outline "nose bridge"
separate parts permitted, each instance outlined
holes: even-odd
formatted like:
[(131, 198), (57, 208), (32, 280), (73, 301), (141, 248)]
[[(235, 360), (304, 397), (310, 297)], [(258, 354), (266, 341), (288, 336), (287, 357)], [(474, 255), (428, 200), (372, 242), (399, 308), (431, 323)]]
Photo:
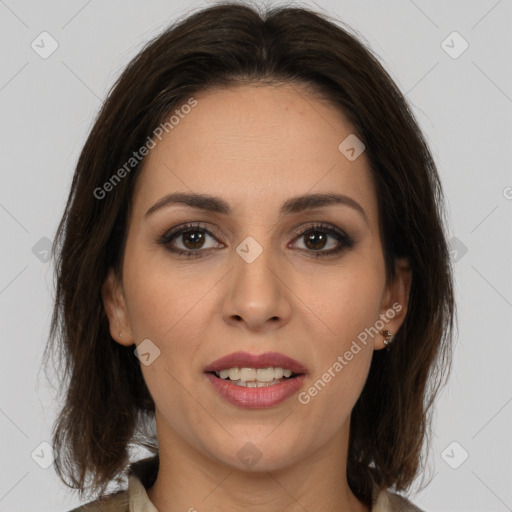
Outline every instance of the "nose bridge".
[(258, 234), (250, 235), (243, 239), (236, 248), (234, 280), (235, 289), (249, 292), (254, 294), (263, 292), (267, 294), (272, 291), (276, 284), (272, 281), (276, 278), (270, 270), (273, 266), (273, 262), (277, 257), (272, 246), (271, 236), (262, 229)]
[(282, 279), (276, 269), (279, 265), (280, 256), (273, 246), (272, 238), (268, 230), (262, 229), (256, 233), (245, 238), (235, 247), (234, 262), (234, 268), (231, 274), (230, 290), (225, 312), (230, 317), (240, 317), (254, 328), (259, 324), (263, 325), (268, 320), (275, 317), (284, 317), (287, 313), (285, 288), (282, 283)]

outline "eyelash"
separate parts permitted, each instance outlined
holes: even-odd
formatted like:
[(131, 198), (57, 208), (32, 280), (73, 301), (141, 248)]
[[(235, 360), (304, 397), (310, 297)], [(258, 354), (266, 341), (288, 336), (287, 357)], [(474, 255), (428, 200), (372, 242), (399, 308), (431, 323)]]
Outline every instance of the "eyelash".
[[(174, 248), (170, 245), (172, 241), (187, 232), (203, 232), (214, 238), (219, 237), (204, 225), (200, 223), (191, 223), (166, 231), (158, 237), (158, 243), (171, 252), (181, 257), (193, 258), (200, 257), (200, 253), (209, 251), (213, 249), (183, 250)], [(326, 224), (318, 223), (301, 230), (297, 235), (294, 240), (298, 240), (303, 236), (311, 232), (318, 232), (330, 235), (334, 237), (341, 245), (337, 248), (326, 251), (318, 250), (319, 251), (299, 249), (310, 253), (312, 257), (317, 258), (331, 256), (339, 253), (345, 249), (353, 247), (354, 241), (349, 235), (338, 229)]]

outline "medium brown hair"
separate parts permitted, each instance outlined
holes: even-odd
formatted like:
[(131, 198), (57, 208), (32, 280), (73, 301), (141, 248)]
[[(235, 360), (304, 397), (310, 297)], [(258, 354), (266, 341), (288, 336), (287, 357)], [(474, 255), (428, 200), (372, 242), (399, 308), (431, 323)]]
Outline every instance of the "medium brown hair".
[(339, 21), (305, 8), (279, 6), (260, 12), (260, 8), (238, 3), (220, 3), (179, 20), (145, 46), (116, 81), (102, 107), (80, 154), (66, 207), (55, 238), (56, 296), (47, 351), (56, 344), (65, 399), (54, 427), (55, 469), (66, 485), (84, 492), (103, 493), (110, 481), (119, 480), (129, 461), (129, 446), (143, 444), (157, 450), (154, 439), (143, 428), (154, 415), (154, 405), (133, 350), (113, 341), (101, 296), (102, 285), (110, 268), (120, 271), (135, 180), (144, 159), (100, 200), (93, 194), (140, 148), (173, 110), (193, 94), (212, 87), (251, 84), (302, 84), (344, 112), (363, 144), (377, 194), (381, 234), (388, 280), (394, 277), (394, 259), (405, 256), (411, 265), (412, 279), (407, 315), (390, 349), (374, 352), (368, 379), (352, 412), (347, 469), (348, 483), (358, 498), (369, 505), (372, 485), (407, 490), (422, 466), (421, 451), (427, 438), (433, 400), (449, 372), (454, 314), (452, 272), (445, 234), (442, 189), (435, 165), (425, 140), (403, 95), (370, 50)]

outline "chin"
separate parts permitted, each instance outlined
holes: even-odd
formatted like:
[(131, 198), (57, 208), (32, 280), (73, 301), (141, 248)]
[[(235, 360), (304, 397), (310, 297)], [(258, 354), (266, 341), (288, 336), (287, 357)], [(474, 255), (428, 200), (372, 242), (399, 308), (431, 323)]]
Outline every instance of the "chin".
[[(229, 443), (217, 444), (212, 447), (212, 451), (210, 452), (214, 459), (234, 469), (241, 471), (254, 473), (281, 470), (294, 464), (297, 460), (299, 454), (294, 443), (285, 443), (284, 439), (268, 439), (268, 433), (265, 433), (260, 436), (249, 436), (233, 437)], [(222, 452), (218, 452), (220, 447), (222, 447)]]

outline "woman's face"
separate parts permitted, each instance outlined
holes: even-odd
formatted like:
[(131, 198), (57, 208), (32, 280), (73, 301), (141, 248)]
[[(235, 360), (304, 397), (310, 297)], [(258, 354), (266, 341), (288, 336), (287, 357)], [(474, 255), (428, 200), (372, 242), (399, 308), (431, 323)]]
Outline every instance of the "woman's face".
[[(344, 116), (332, 106), (318, 100), (296, 85), (271, 86), (243, 86), (205, 91), (194, 96), (198, 104), (184, 113), (149, 153), (135, 189), (120, 283), (111, 272), (102, 291), (114, 340), (125, 345), (138, 344), (144, 378), (156, 405), (156, 419), (160, 444), (183, 442), (204, 457), (242, 469), (249, 467), (247, 456), (257, 461), (257, 469), (281, 468), (324, 450), (338, 455), (348, 440), (349, 418), (367, 377), (373, 351), (384, 348), (384, 336), (374, 333), (383, 328), (395, 333), (404, 319), (410, 277), (406, 265), (398, 265), (397, 280), (387, 284), (380, 236), (377, 200), (365, 153), (352, 136), (339, 148), (340, 144), (354, 132)], [(219, 363), (216, 369), (272, 367), (273, 370), (226, 372), (234, 380), (279, 378), (281, 368), (293, 367), (290, 361), (265, 356), (256, 363), (248, 357), (273, 352), (291, 358), (303, 366), (293, 370), (304, 375), (266, 387), (247, 387), (205, 372), (215, 361), (238, 351), (250, 356)], [(215, 196), (200, 208), (178, 201), (156, 206), (166, 196), (176, 193)], [(338, 195), (340, 200), (317, 203), (303, 199), (316, 194)], [(165, 234), (184, 226), (186, 232), (164, 238)]]

